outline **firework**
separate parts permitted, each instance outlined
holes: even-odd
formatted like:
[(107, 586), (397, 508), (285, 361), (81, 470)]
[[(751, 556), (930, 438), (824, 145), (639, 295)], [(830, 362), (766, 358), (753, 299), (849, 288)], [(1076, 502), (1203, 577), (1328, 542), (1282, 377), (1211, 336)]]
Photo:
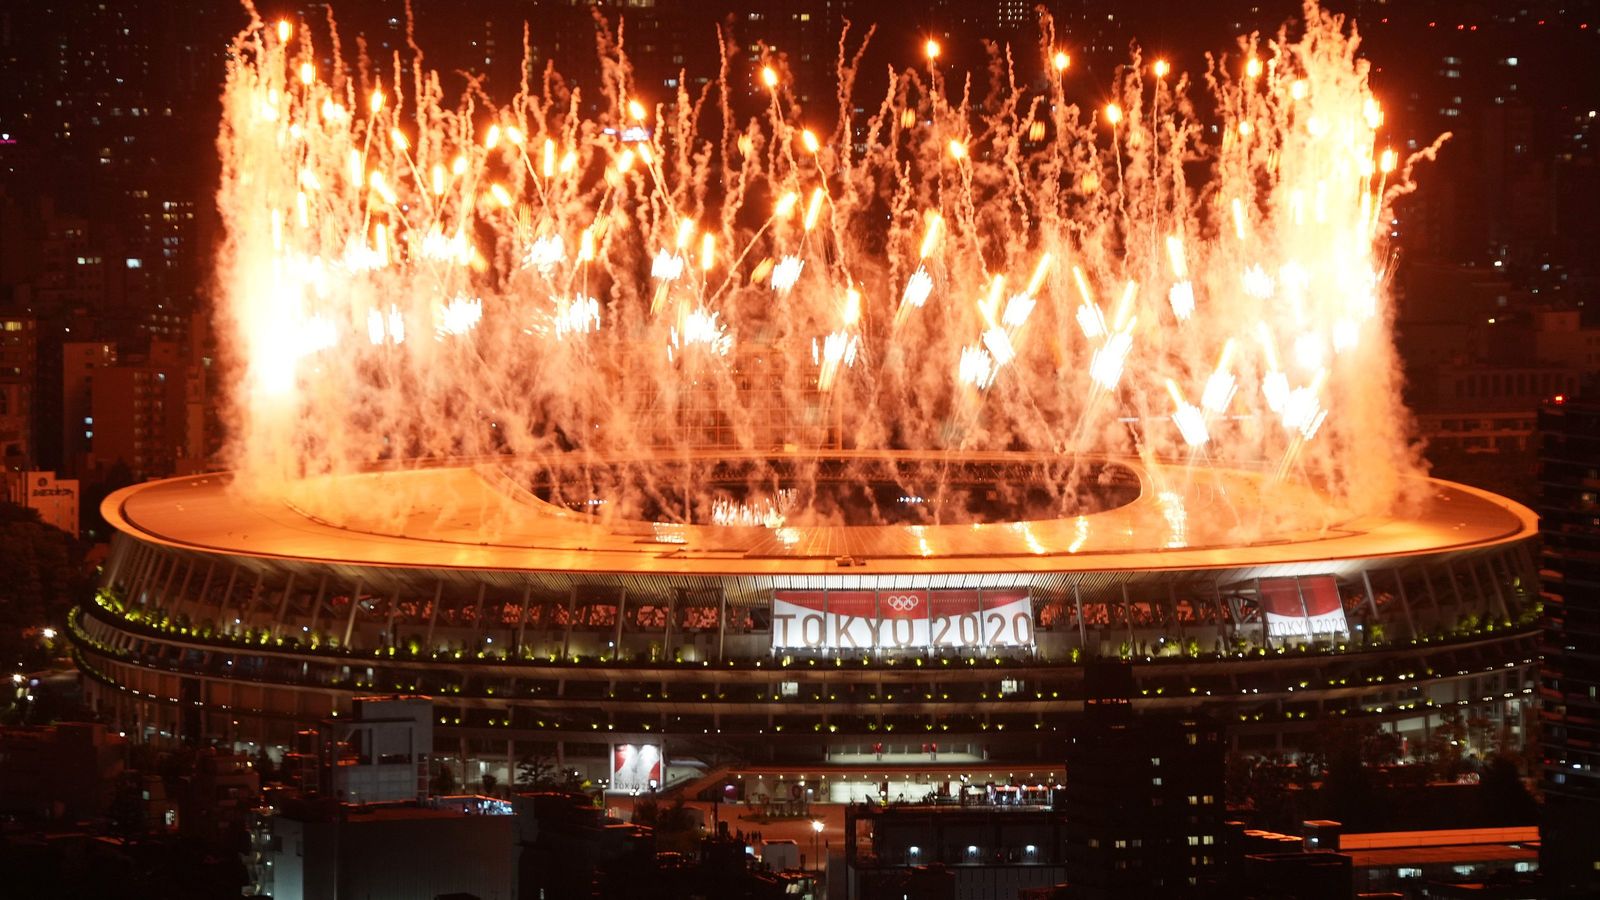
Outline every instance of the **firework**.
[[(1206, 71), (1221, 142), (1201, 148), (1192, 105), (1173, 100), (1191, 82), (1166, 61), (1127, 70), (1103, 108), (1080, 110), (1064, 100), (1072, 58), (1047, 39), (1037, 66), (1055, 75), (1041, 96), (1009, 86), (990, 104), (945, 96), (938, 42), (928, 41), (921, 65), (895, 72), (887, 98), (858, 124), (802, 122), (785, 101), (778, 69), (758, 68), (765, 113), (724, 124), (727, 140), (693, 132), (695, 96), (632, 94), (625, 56), (606, 43), (620, 79), (592, 97), (602, 112), (548, 86), (487, 107), (480, 95), (452, 104), (434, 73), (373, 83), (375, 68), (327, 64), (311, 28), (259, 24), (238, 37), (224, 97), (220, 202), (228, 239), (219, 260), (223, 335), (239, 358), (231, 452), (244, 490), (403, 457), (629, 451), (785, 447), (1035, 448), (1061, 453), (1064, 485), (1080, 456), (1136, 452), (1150, 460), (1219, 460), (1322, 481), (1351, 511), (1391, 504), (1411, 464), (1397, 391), (1380, 227), (1412, 164), (1381, 145), (1382, 114), (1343, 22), (1310, 5), (1299, 27)], [(1018, 126), (979, 110), (1040, 108)], [(1207, 181), (1192, 186), (1177, 176), (1200, 157)], [(729, 513), (733, 521), (781, 521), (761, 512)], [(868, 135), (837, 147), (830, 135)]]

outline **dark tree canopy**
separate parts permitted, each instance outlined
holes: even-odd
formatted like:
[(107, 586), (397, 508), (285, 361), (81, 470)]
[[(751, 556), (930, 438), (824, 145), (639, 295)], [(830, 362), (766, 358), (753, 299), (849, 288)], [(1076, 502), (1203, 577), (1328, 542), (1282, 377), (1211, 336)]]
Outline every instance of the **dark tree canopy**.
[(42, 667), (49, 655), (38, 635), (46, 625), (61, 629), (72, 606), (86, 599), (93, 580), (84, 567), (86, 547), (72, 536), (40, 521), (37, 511), (0, 502), (0, 655), (0, 664), (9, 669), (18, 665), (30, 669)]

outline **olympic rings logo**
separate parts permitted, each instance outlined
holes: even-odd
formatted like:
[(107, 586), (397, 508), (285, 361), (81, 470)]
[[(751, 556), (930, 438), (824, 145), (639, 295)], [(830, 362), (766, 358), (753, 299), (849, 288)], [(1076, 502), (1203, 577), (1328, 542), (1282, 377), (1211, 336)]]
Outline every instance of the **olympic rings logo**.
[(885, 598), (884, 602), (892, 609), (899, 612), (908, 612), (916, 608), (921, 603), (921, 598), (915, 595), (893, 595)]

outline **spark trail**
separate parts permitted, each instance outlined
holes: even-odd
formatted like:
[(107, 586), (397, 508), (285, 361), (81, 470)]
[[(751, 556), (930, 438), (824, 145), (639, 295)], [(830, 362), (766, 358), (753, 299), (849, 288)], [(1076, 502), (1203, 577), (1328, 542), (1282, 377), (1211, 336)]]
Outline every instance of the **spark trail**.
[[(1063, 494), (1089, 455), (1136, 454), (1153, 466), (1241, 465), (1318, 484), (1345, 515), (1384, 511), (1402, 500), (1404, 476), (1414, 471), (1392, 344), (1382, 224), (1415, 162), (1381, 146), (1383, 118), (1350, 27), (1310, 4), (1301, 24), (1213, 61), (1198, 85), (1163, 61), (1131, 60), (1098, 110), (1066, 102), (1071, 56), (1042, 21), (1042, 91), (1001, 69), (997, 94), (980, 105), (947, 84), (936, 49), (901, 71), (857, 139), (849, 122), (801, 121), (774, 61), (759, 71), (766, 113), (698, 133), (696, 95), (647, 96), (633, 84), (622, 49), (608, 42), (598, 117), (581, 116), (580, 92), (551, 77), (494, 107), (478, 93), (452, 100), (419, 59), (407, 78), (350, 65), (319, 72), (320, 47), (299, 23), (257, 23), (236, 38), (221, 122), (220, 331), (237, 360), (230, 449), (236, 489), (278, 493), (305, 478), (396, 460), (493, 455), (536, 461), (668, 457), (689, 448), (1028, 449), (1057, 452)], [(1216, 113), (1202, 121), (1188, 96), (1203, 89)], [(713, 82), (708, 106), (733, 88)]]

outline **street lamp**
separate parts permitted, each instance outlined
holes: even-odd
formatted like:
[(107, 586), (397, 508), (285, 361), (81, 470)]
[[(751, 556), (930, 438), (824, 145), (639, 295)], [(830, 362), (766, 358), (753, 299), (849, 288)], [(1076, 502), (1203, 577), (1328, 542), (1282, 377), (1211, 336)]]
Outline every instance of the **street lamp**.
[(813, 832), (813, 851), (812, 855), (813, 867), (820, 871), (822, 867), (817, 863), (818, 843), (820, 835), (823, 831), (825, 826), (823, 820), (812, 820), (811, 825)]

